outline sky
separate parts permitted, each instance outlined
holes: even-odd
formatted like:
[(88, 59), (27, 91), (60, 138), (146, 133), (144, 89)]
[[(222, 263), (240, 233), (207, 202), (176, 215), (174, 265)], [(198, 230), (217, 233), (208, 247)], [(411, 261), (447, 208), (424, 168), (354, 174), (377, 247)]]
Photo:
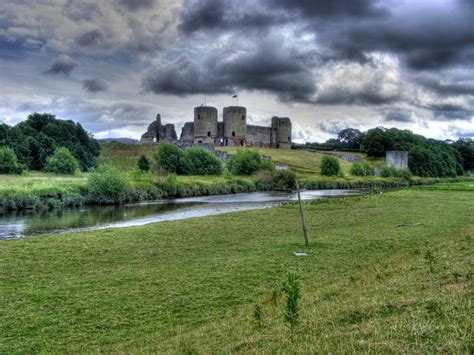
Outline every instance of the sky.
[(48, 112), (59, 118), (78, 121), (97, 138), (129, 137), (138, 139), (159, 112), (163, 123), (175, 123), (179, 135), (184, 122), (192, 120), (194, 107), (205, 103), (217, 107), (221, 116), (223, 107), (237, 104), (232, 96), (238, 93), (238, 104), (247, 107), (249, 124), (269, 125), (272, 116), (289, 116), (293, 124), (293, 142), (323, 141), (336, 136), (338, 131), (350, 127), (365, 130), (378, 126), (406, 129), (436, 139), (474, 138), (474, 0), (383, 0), (181, 0), (0, 0), (0, 121), (13, 126), (33, 112)]

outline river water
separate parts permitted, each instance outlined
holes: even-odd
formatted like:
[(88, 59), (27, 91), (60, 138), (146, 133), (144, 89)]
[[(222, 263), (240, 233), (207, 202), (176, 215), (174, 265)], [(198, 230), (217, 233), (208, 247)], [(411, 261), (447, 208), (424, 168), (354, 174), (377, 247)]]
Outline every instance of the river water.
[[(81, 208), (75, 208), (44, 212), (36, 211), (16, 211), (0, 215), (0, 239), (8, 239), (33, 236), (44, 234), (110, 228), (119, 228), (144, 225), (151, 223), (176, 220), (213, 215), (231, 212), (267, 208), (276, 206), (284, 202), (297, 200), (297, 195), (293, 193), (277, 192), (256, 192), (227, 195), (207, 196), (166, 200), (149, 201), (140, 203), (117, 206), (88, 206)], [(325, 199), (346, 196), (354, 196), (366, 194), (367, 190), (313, 190), (300, 192), (303, 200)]]

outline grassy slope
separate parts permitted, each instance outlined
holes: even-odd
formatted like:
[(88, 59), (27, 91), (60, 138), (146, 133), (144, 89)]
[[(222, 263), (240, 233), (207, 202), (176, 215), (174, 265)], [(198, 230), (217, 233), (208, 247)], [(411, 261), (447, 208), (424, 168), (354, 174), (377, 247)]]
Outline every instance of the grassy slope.
[[(302, 238), (296, 205), (287, 205), (277, 208), (165, 223), (118, 230), (114, 229), (0, 242), (0, 352), (155, 351), (298, 351), (345, 352), (364, 351), (387, 352), (432, 352), (437, 351), (468, 352), (473, 350), (472, 286), (474, 221), (473, 217), (474, 201), (472, 191), (427, 191), (410, 189), (382, 195), (305, 204), (311, 246), (305, 250), (300, 244)], [(272, 291), (278, 290), (287, 270), (294, 270), (301, 276), (302, 289), (301, 312), (302, 324), (292, 332), (283, 323), (283, 300), (281, 296), (276, 307), (271, 302)], [(252, 320), (254, 303), (262, 304), (263, 327), (259, 328)], [(297, 258), (291, 253), (306, 250), (309, 257)], [(419, 225), (395, 228), (402, 223)]]
[[(324, 155), (320, 153), (315, 153), (299, 150), (285, 150), (256, 148), (252, 148), (264, 155), (271, 156), (273, 161), (287, 165), (301, 177), (316, 177), (320, 176), (320, 166), (321, 160)], [(114, 144), (101, 145), (102, 151), (99, 162), (109, 162), (115, 164), (125, 170), (133, 170), (136, 166), (136, 162), (139, 156), (143, 154), (148, 157), (151, 158), (157, 145), (136, 145)], [(346, 174), (349, 174), (351, 162), (340, 160), (342, 168)], [(240, 148), (219, 147), (218, 149), (234, 153)]]

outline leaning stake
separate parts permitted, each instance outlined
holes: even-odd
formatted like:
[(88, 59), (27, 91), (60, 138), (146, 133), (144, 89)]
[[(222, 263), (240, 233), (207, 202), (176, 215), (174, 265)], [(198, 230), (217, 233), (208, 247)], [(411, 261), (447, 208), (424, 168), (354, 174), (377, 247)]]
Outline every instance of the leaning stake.
[(304, 236), (305, 245), (308, 246), (309, 244), (305, 222), (303, 206), (301, 200), (299, 184), (297, 179), (295, 180), (296, 184), (297, 192), (299, 205), (300, 209), (301, 219)]

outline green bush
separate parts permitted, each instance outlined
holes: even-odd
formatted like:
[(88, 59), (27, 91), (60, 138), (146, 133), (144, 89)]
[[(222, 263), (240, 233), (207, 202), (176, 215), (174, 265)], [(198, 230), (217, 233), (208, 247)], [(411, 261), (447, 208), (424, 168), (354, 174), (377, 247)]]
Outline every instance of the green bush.
[(393, 166), (384, 166), (384, 167), (381, 172), (381, 176), (384, 177), (393, 177), (402, 178), (406, 180), (410, 179), (412, 175), (409, 169), (404, 168), (400, 169), (398, 169)]
[(21, 167), (19, 163), (18, 162), (17, 157), (15, 153), (12, 149), (8, 148), (0, 148), (0, 173), (4, 174), (17, 173), (21, 173)]
[(352, 164), (351, 169), (351, 175), (358, 176), (371, 176), (375, 175), (375, 169), (371, 163), (364, 161), (363, 163), (356, 161)]
[(321, 174), (327, 176), (336, 176), (341, 174), (342, 172), (339, 162), (340, 161), (336, 158), (331, 156), (326, 155), (322, 158), (321, 167)]
[(260, 170), (269, 170), (273, 168), (271, 161), (262, 158), (262, 157), (257, 151), (246, 149), (238, 150), (236, 154), (231, 157), (227, 164), (227, 167), (229, 171), (236, 175), (250, 175)]
[(187, 175), (220, 175), (222, 172), (222, 161), (211, 152), (200, 147), (190, 147), (185, 150), (186, 158), (187, 159), (183, 160), (187, 164), (183, 168)]
[(115, 204), (124, 202), (125, 201), (128, 189), (128, 183), (126, 177), (117, 169), (113, 166), (108, 164), (103, 164), (89, 175), (87, 184), (88, 198), (89, 201), (97, 204)]
[(78, 162), (67, 148), (63, 147), (59, 147), (61, 148), (56, 149), (53, 155), (48, 158), (47, 159), (45, 167), (46, 171), (55, 173), (60, 174), (73, 174), (79, 170), (79, 164)]
[(173, 144), (162, 143), (158, 145), (157, 152), (155, 158), (158, 168), (164, 169), (166, 172), (182, 175), (186, 173), (188, 164), (187, 158), (184, 150), (180, 148)]
[(144, 155), (141, 155), (137, 162), (137, 166), (139, 170), (143, 172), (147, 172), (150, 170), (151, 166), (149, 159)]
[(396, 168), (392, 166), (386, 166), (388, 165), (384, 166), (381, 172), (381, 177), (395, 177), (397, 173), (397, 169)]

